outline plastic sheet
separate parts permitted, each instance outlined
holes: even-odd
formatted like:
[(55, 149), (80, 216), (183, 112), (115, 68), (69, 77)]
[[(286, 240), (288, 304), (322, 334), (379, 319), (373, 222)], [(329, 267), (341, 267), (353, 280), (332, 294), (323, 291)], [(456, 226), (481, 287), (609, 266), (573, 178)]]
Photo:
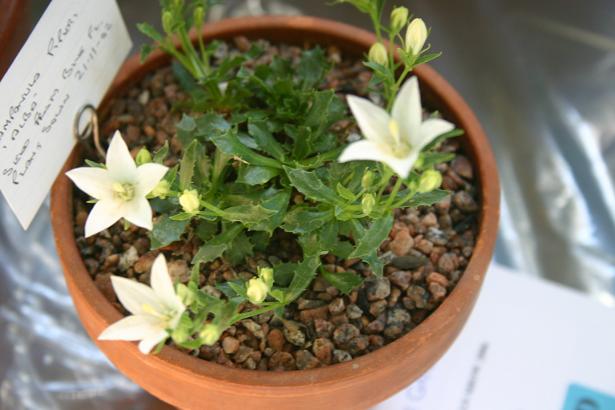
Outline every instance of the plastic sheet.
[[(615, 27), (612, 23), (615, 13), (609, 0), (592, 0), (581, 3), (573, 0), (468, 0), (461, 2), (418, 0), (404, 3), (433, 27), (431, 40), (434, 49), (446, 52), (434, 65), (454, 85), (474, 109), (490, 137), (497, 156), (503, 191), (502, 219), (496, 259), (500, 263), (578, 288), (608, 304), (615, 305), (615, 110)], [(66, 290), (52, 240), (47, 204), (42, 208), (29, 231), (23, 232), (3, 201), (0, 205), (0, 409), (72, 409), (149, 408), (159, 405), (112, 367), (83, 331)], [(212, 12), (213, 17), (271, 12), (312, 14), (367, 26), (367, 20), (347, 6), (327, 7), (325, 1), (302, 1), (230, 0)], [(155, 1), (119, 1), (129, 27), (140, 21), (159, 21)], [(42, 11), (45, 1), (32, 1), (33, 9)], [(138, 44), (143, 38), (133, 30), (133, 37)]]

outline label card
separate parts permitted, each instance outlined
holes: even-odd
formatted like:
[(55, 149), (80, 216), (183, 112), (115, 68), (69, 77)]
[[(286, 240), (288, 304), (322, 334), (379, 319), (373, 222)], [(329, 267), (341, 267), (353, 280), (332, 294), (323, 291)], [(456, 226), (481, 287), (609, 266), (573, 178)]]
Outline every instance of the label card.
[(76, 142), (72, 129), (76, 114), (84, 104), (98, 105), (130, 50), (132, 43), (115, 0), (53, 0), (38, 23), (24, 46), (0, 83), (0, 189), (24, 229), (28, 227), (47, 195), (55, 179)]

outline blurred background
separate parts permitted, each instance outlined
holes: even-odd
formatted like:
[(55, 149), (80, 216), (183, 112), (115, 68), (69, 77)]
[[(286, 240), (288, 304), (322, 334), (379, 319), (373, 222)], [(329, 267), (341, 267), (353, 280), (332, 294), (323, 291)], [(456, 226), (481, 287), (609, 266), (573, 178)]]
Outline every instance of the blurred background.
[[(475, 111), (490, 139), (497, 158), (502, 188), (502, 216), (495, 261), (526, 274), (545, 278), (579, 290), (609, 306), (615, 306), (615, 28), (615, 9), (611, 0), (463, 0), (400, 0), (388, 3), (407, 6), (415, 16), (421, 16), (432, 29), (430, 39), (433, 49), (445, 52), (432, 65), (449, 80)], [(67, 292), (54, 248), (49, 221), (48, 203), (44, 205), (28, 232), (23, 232), (4, 201), (0, 203), (0, 408), (91, 409), (164, 407), (116, 372), (83, 332)], [(369, 20), (348, 5), (328, 6), (329, 0), (292, 1), (272, 0), (228, 0), (211, 11), (211, 20), (237, 15), (300, 14), (319, 16), (369, 28)], [(17, 8), (3, 7), (12, 2), (0, 0), (0, 38), (11, 29), (9, 37), (16, 43), (32, 28), (50, 2), (42, 0), (15, 1)], [(135, 30), (136, 22), (158, 23), (159, 15), (157, 0), (118, 0), (134, 42), (136, 51), (145, 38)], [(0, 73), (13, 49), (3, 43), (0, 53)], [(14, 27), (5, 22), (9, 14), (19, 22)]]

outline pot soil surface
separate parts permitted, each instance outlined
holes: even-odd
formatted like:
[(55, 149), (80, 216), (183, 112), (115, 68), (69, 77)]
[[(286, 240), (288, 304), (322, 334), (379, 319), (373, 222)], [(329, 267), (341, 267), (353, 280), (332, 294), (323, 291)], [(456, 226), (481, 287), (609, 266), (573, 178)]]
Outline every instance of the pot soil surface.
[[(375, 350), (410, 331), (438, 307), (455, 286), (466, 267), (474, 247), (478, 221), (477, 185), (472, 166), (457, 138), (442, 143), (441, 150), (458, 154), (453, 162), (437, 166), (443, 175), (442, 187), (452, 193), (435, 206), (396, 211), (396, 221), (388, 239), (381, 245), (380, 254), (386, 264), (384, 277), (376, 278), (365, 264), (357, 260), (341, 260), (330, 254), (323, 257), (324, 267), (331, 272), (355, 272), (365, 277), (364, 284), (346, 295), (319, 276), (301, 298), (287, 307), (283, 319), (270, 313), (246, 320), (228, 329), (216, 344), (186, 353), (231, 367), (264, 370), (284, 370), (307, 369), (342, 362)], [(87, 198), (75, 189), (74, 199), (75, 221), (74, 231), (79, 248), (89, 272), (101, 292), (121, 311), (126, 313), (117, 300), (110, 281), (111, 275), (120, 275), (149, 284), (149, 271), (156, 256), (162, 251), (167, 257), (170, 275), (185, 284), (190, 277), (190, 262), (201, 244), (189, 225), (184, 240), (158, 250), (150, 250), (148, 231), (132, 226), (126, 229), (120, 224), (88, 239), (84, 239), (84, 227), (88, 212)], [(171, 153), (165, 165), (174, 166), (182, 148), (176, 137), (175, 124), (181, 119), (183, 102), (187, 99), (171, 69), (167, 67), (153, 72), (110, 104), (109, 114), (102, 126), (102, 135), (109, 136), (118, 128), (135, 156), (143, 146), (154, 152), (169, 140)], [(281, 261), (300, 261), (302, 256), (300, 248), (292, 236), (278, 231), (265, 252), (254, 252), (243, 264), (233, 266), (221, 258), (202, 266), (200, 280), (205, 289), (219, 297), (215, 283), (239, 278), (248, 280), (256, 274), (258, 266), (269, 266)], [(335, 65), (323, 87), (336, 89), (340, 94), (366, 95), (371, 74), (358, 59), (347, 59), (333, 46), (327, 50), (328, 57)], [(274, 55), (298, 59), (303, 49), (292, 46), (274, 46), (263, 42), (268, 52), (253, 63), (265, 63)], [(251, 44), (244, 38), (236, 38), (233, 45), (223, 48), (223, 54), (247, 51)], [(342, 120), (333, 129), (342, 135), (358, 132), (351, 121)], [(298, 193), (291, 200), (303, 201)], [(253, 309), (247, 303), (244, 309)]]

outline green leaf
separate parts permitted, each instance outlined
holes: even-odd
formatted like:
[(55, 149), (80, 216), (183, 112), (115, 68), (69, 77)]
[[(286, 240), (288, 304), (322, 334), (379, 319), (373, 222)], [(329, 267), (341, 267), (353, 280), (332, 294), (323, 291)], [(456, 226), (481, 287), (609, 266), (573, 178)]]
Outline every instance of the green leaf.
[(355, 201), (356, 199), (356, 195), (351, 191), (340, 183), (339, 182), (336, 186), (336, 190), (339, 195), (343, 198), (349, 201)]
[(280, 171), (281, 170), (273, 168), (258, 166), (246, 165), (240, 167), (238, 171), (238, 176), (236, 182), (254, 186), (263, 184), (267, 182), (273, 178), (279, 175)]
[(253, 246), (248, 237), (242, 232), (235, 238), (230, 247), (226, 251), (225, 255), (234, 266), (245, 261), (246, 256), (250, 256), (253, 255)]
[(444, 140), (455, 137), (460, 136), (465, 134), (464, 130), (460, 129), (454, 129), (450, 131), (439, 136), (431, 142), (425, 147), (424, 147), (423, 151), (427, 151), (436, 147), (441, 144)]
[(253, 137), (257, 144), (259, 149), (271, 155), (282, 163), (285, 159), (285, 152), (282, 146), (275, 138), (268, 128), (266, 123), (262, 121), (248, 121), (248, 132)]
[(333, 190), (325, 185), (315, 172), (292, 168), (284, 166), (284, 169), (292, 185), (299, 191), (307, 197), (314, 200), (334, 204), (339, 202), (337, 195)]
[(179, 240), (189, 222), (188, 220), (180, 221), (176, 221), (169, 218), (168, 215), (161, 215), (153, 226), (152, 230), (149, 234), (151, 246), (151, 249), (157, 249), (168, 245)]
[(237, 223), (228, 227), (225, 231), (218, 235), (208, 242), (202, 245), (193, 258), (192, 262), (193, 264), (209, 262), (221, 256), (228, 248), (237, 235), (243, 231), (243, 227)]
[(138, 30), (155, 41), (162, 42), (164, 39), (163, 35), (156, 30), (151, 24), (147, 23), (138, 23), (137, 26)]
[(161, 148), (156, 151), (155, 152), (153, 156), (153, 162), (156, 163), (160, 164), (164, 163), (164, 162), (167, 157), (169, 150), (169, 145), (168, 141), (165, 141), (165, 143)]
[(441, 201), (449, 195), (449, 191), (437, 189), (429, 192), (423, 193), (419, 193), (415, 194), (409, 202), (405, 206), (409, 207), (430, 206)]
[[(374, 220), (369, 228), (364, 230), (364, 231), (360, 238), (355, 238), (356, 246), (354, 250), (349, 256), (349, 258), (362, 258), (369, 255), (373, 252), (378, 250), (381, 244), (386, 238), (390, 232), (393, 224), (393, 215), (390, 214), (382, 218)], [(355, 225), (361, 224), (355, 220)], [(357, 229), (357, 233), (358, 233), (362, 229)]]
[(270, 210), (259, 204), (257, 205), (240, 205), (227, 208), (223, 210), (221, 216), (228, 221), (239, 222), (250, 229), (264, 220), (274, 215), (275, 211)]
[(326, 56), (322, 48), (318, 47), (303, 52), (297, 68), (297, 76), (301, 81), (304, 88), (311, 88), (317, 86), (323, 79), (330, 66), (326, 58)]
[(182, 159), (180, 164), (179, 183), (179, 187), (181, 191), (190, 188), (192, 181), (193, 176), (196, 162), (196, 158), (198, 143), (196, 140), (193, 140), (184, 151)]
[(106, 165), (101, 163), (96, 162), (88, 159), (85, 159), (85, 162), (89, 167), (96, 168), (106, 169)]
[(280, 226), (286, 214), (291, 194), (290, 189), (277, 191), (270, 189), (264, 193), (264, 194), (261, 198), (261, 205), (266, 209), (273, 213), (270, 217), (263, 219), (258, 223), (251, 227), (252, 230), (265, 231), (272, 234), (275, 229)]
[(144, 44), (141, 46), (140, 53), (140, 59), (141, 63), (145, 62), (154, 49), (151, 44)]
[(455, 158), (455, 153), (437, 152), (424, 152), (420, 155), (422, 156), (421, 167), (423, 169), (427, 169), (431, 168), (436, 165), (442, 163), (447, 162)]
[(285, 263), (281, 263), (274, 266), (274, 281), (277, 285), (282, 286), (288, 286), (290, 283), (298, 266), (298, 263), (290, 262)]
[(285, 231), (297, 234), (303, 234), (311, 232), (321, 227), (333, 219), (332, 211), (320, 211), (315, 209), (300, 207), (296, 207), (287, 213), (284, 219), (284, 223), (282, 227)]
[(297, 268), (294, 275), (285, 297), (285, 301), (292, 301), (301, 295), (313, 280), (317, 273), (317, 269), (320, 265), (320, 255), (312, 255), (304, 258), (302, 262), (298, 264)]
[(320, 270), (321, 274), (326, 281), (333, 286), (340, 290), (343, 294), (347, 295), (363, 283), (363, 278), (357, 274), (352, 272), (346, 272), (334, 273), (330, 272), (326, 269), (321, 268)]
[(211, 137), (212, 142), (225, 154), (238, 157), (250, 164), (255, 165), (280, 169), (282, 168), (282, 164), (275, 159), (266, 157), (255, 152), (240, 142), (237, 136), (236, 130), (230, 130), (222, 135), (216, 135)]

